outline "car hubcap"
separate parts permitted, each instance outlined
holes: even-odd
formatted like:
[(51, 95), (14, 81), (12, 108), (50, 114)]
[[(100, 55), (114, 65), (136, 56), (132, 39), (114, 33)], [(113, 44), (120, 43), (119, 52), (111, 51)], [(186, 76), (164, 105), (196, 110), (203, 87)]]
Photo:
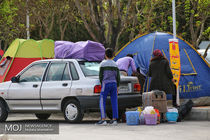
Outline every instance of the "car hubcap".
[(70, 120), (75, 120), (78, 114), (78, 110), (76, 106), (77, 105), (71, 104), (67, 105), (67, 106), (65, 110), (66, 117)]

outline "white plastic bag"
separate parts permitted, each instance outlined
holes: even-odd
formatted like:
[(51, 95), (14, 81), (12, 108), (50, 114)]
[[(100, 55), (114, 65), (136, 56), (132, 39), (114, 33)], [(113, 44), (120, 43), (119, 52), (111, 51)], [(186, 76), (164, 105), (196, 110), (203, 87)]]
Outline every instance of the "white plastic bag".
[(143, 111), (144, 114), (151, 114), (151, 112), (155, 112), (154, 109), (154, 107), (152, 106), (149, 106), (145, 107), (145, 109)]

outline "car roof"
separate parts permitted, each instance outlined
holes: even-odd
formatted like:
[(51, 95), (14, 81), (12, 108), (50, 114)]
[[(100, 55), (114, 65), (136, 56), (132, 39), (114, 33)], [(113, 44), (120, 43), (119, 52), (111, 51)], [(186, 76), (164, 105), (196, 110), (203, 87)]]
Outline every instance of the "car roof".
[[(45, 59), (43, 60), (39, 60), (34, 62), (34, 63), (39, 62), (60, 62), (65, 61), (63, 62), (72, 61), (85, 62), (89, 62), (87, 60), (83, 59)], [(92, 62), (99, 62), (97, 61), (89, 61)]]

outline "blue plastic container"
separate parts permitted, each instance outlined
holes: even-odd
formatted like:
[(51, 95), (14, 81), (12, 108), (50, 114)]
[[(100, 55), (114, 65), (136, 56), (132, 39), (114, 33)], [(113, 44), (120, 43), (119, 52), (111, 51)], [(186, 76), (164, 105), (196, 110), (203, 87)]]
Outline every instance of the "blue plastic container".
[(139, 125), (140, 121), (139, 120), (139, 115), (140, 115), (139, 111), (128, 111), (124, 114), (126, 114), (126, 121), (127, 125)]
[(178, 117), (178, 113), (176, 112), (167, 112), (166, 114), (166, 118), (168, 122), (177, 122)]

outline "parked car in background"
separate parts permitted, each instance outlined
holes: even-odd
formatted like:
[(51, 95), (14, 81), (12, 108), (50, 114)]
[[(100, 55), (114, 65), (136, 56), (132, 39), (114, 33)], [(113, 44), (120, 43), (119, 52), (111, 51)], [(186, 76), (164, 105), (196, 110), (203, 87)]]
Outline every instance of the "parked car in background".
[[(205, 59), (210, 65), (210, 50), (207, 51), (207, 55)], [(205, 52), (205, 49), (198, 49), (197, 51), (203, 56)]]
[[(9, 112), (22, 112), (35, 113), (36, 117), (39, 119), (45, 120), (49, 118), (52, 113), (63, 112), (66, 121), (71, 122), (80, 122), (83, 118), (84, 113), (87, 111), (99, 111), (99, 99), (101, 88), (99, 80), (99, 66), (100, 62), (89, 62), (84, 60), (68, 59), (51, 59), (47, 60), (43, 60), (37, 61), (32, 63), (11, 79), (11, 81), (0, 83), (0, 121), (5, 121), (7, 118)], [(125, 109), (135, 107), (141, 105), (141, 101), (140, 86), (136, 77), (126, 76), (121, 76), (121, 80), (119, 89), (118, 94), (119, 114), (122, 114)], [(108, 98), (107, 109), (107, 115), (111, 118), (111, 113), (110, 98)]]

